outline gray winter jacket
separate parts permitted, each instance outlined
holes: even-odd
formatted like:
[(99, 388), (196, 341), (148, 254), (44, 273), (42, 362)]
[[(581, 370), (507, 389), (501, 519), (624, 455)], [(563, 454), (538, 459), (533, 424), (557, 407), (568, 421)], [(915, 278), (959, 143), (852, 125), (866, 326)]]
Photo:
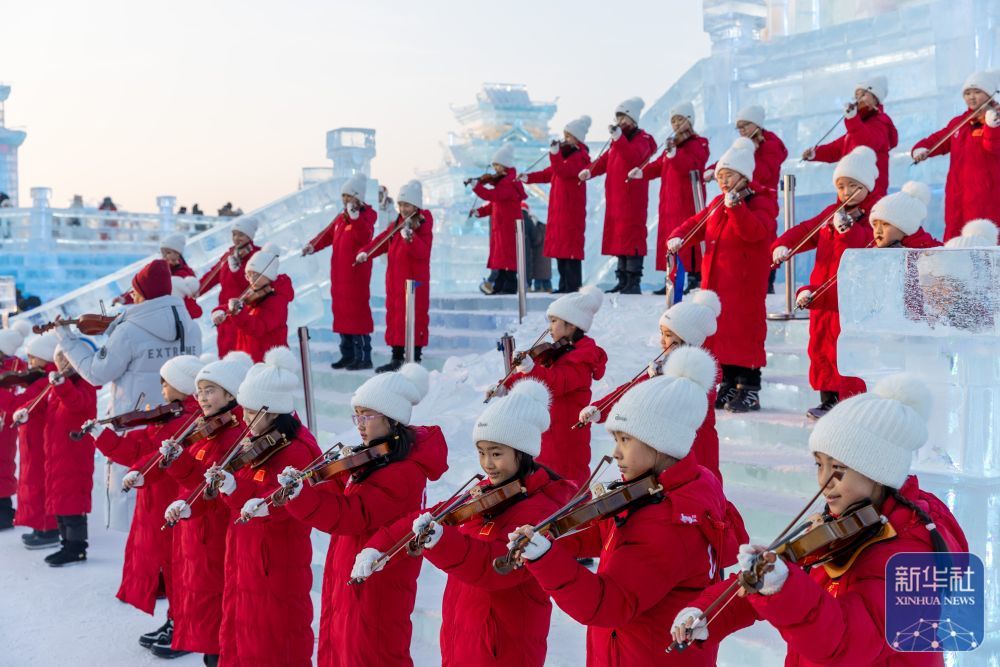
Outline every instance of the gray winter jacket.
[(110, 384), (111, 398), (109, 414), (113, 416), (136, 409), (139, 398), (142, 394), (140, 409), (147, 404), (155, 406), (163, 403), (159, 372), (162, 365), (170, 358), (184, 354), (201, 355), (201, 329), (190, 317), (181, 298), (169, 295), (128, 306), (108, 328), (103, 346), (96, 352), (67, 327), (55, 328), (62, 350), (78, 373), (88, 382), (96, 386)]

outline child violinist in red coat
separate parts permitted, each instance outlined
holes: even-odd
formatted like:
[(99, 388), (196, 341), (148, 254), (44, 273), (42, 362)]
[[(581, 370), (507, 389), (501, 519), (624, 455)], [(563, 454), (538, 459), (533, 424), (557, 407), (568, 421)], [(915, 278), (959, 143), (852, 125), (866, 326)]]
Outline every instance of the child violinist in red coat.
[[(931, 196), (929, 188), (925, 184), (915, 181), (909, 181), (902, 186), (901, 191), (882, 198), (874, 205), (868, 218), (874, 234), (874, 246), (878, 248), (900, 248), (923, 249), (939, 247), (943, 244), (923, 229), (922, 224), (926, 218)], [(997, 227), (987, 220), (995, 232)]]
[[(641, 492), (622, 511), (553, 542), (527, 525), (510, 534), (509, 547), (521, 546), (527, 570), (562, 610), (587, 627), (587, 664), (592, 667), (618, 665), (715, 665), (715, 647), (707, 646), (678, 658), (664, 652), (670, 640), (663, 627), (701, 591), (721, 579), (721, 569), (735, 562), (737, 545), (747, 537), (740, 516), (726, 499), (718, 478), (687, 455), (708, 407), (707, 394), (715, 379), (715, 362), (706, 351), (688, 346), (670, 354), (662, 376), (634, 386), (614, 407), (606, 425), (616, 441), (614, 456), (622, 475), (623, 484), (636, 484)], [(576, 562), (575, 558), (601, 556), (596, 574)]]
[(237, 330), (233, 321), (226, 321), (225, 315), (230, 299), (237, 298), (245, 291), (248, 285), (245, 275), (245, 266), (248, 259), (260, 249), (253, 242), (259, 224), (253, 217), (243, 216), (234, 221), (232, 232), (232, 245), (212, 268), (201, 277), (199, 290), (195, 296), (200, 296), (218, 284), (220, 288), (218, 304), (212, 311), (212, 321), (217, 327), (218, 356), (223, 357), (235, 349)]
[[(13, 528), (15, 512), (13, 504), (13, 497), (17, 491), (16, 465), (17, 445), (17, 427), (12, 418), (13, 413), (16, 408), (15, 385), (8, 388), (0, 388), (0, 531)], [(8, 328), (0, 331), (0, 374), (15, 373), (22, 373), (27, 370), (27, 363), (15, 354), (31, 331), (30, 324), (25, 320), (20, 320)]]
[(226, 316), (237, 328), (235, 349), (245, 352), (256, 362), (262, 361), (266, 352), (272, 348), (286, 346), (288, 341), (288, 308), (294, 297), (294, 290), (290, 278), (285, 274), (279, 274), (279, 262), (280, 250), (272, 244), (266, 244), (246, 262), (246, 276), (249, 286), (255, 289), (244, 299), (236, 298), (230, 299)]
[[(813, 429), (809, 441), (826, 504), (823, 514), (813, 517), (818, 521), (832, 520), (871, 505), (881, 516), (882, 522), (841, 558), (807, 570), (757, 546), (740, 546), (740, 562), (743, 569), (753, 569), (760, 557), (774, 564), (763, 576), (759, 593), (736, 597), (706, 624), (702, 611), (731, 583), (727, 581), (712, 587), (677, 615), (672, 625), (673, 640), (683, 643), (698, 640), (716, 643), (734, 631), (764, 619), (776, 628), (789, 646), (785, 664), (799, 667), (868, 665), (874, 667), (944, 665), (942, 653), (899, 653), (885, 639), (886, 568), (889, 558), (897, 553), (965, 552), (969, 549), (963, 531), (946, 505), (934, 495), (921, 489), (917, 478), (910, 473), (913, 455), (926, 441), (931, 392), (915, 377), (900, 373), (881, 380), (870, 393), (860, 394), (839, 403)], [(835, 473), (843, 474), (839, 480), (830, 478)]]
[(494, 154), (491, 161), (495, 173), (480, 178), (473, 188), (476, 195), (486, 202), (484, 206), (471, 210), (469, 216), (490, 217), (490, 241), (487, 268), (498, 273), (492, 285), (487, 281), (479, 288), (487, 294), (514, 294), (517, 290), (516, 221), (521, 219), (521, 202), (527, 199), (523, 185), (518, 178), (514, 163), (514, 146), (507, 142)]

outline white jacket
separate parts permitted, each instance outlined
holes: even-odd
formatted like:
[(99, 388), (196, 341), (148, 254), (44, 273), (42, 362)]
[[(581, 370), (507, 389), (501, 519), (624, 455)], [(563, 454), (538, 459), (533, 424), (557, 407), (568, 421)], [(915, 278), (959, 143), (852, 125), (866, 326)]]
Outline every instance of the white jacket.
[(55, 328), (62, 350), (78, 373), (89, 383), (96, 386), (110, 384), (111, 397), (109, 414), (113, 416), (136, 409), (139, 398), (142, 394), (140, 409), (147, 404), (158, 405), (162, 403), (160, 367), (172, 357), (187, 354), (196, 356), (201, 354), (201, 329), (191, 319), (181, 298), (169, 295), (128, 306), (107, 329), (104, 345), (96, 352), (67, 327)]

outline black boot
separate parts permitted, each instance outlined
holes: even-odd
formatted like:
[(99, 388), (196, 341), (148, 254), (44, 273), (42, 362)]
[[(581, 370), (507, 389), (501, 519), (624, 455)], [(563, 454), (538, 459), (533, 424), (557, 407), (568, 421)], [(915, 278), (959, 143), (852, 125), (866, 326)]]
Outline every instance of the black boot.
[(156, 642), (150, 648), (150, 650), (156, 657), (164, 659), (172, 659), (181, 657), (189, 654), (189, 651), (175, 650), (171, 647), (171, 642)]
[(497, 283), (494, 287), (494, 293), (499, 294), (516, 294), (518, 289), (517, 272), (513, 271), (503, 270), (500, 273)]
[(760, 385), (752, 385), (738, 384), (736, 388), (736, 396), (726, 404), (726, 410), (735, 413), (744, 413), (752, 411), (758, 411), (761, 409), (759, 398)]
[[(665, 280), (664, 286), (652, 292), (652, 294), (656, 295), (665, 296), (667, 292), (666, 282)], [(666, 278), (666, 280), (669, 280), (669, 274)]]
[(714, 406), (716, 410), (724, 409), (727, 403), (735, 397), (736, 393), (736, 386), (734, 382), (723, 381), (718, 388), (717, 395)]
[(166, 622), (160, 627), (150, 632), (140, 635), (139, 644), (145, 648), (150, 649), (154, 644), (161, 643), (165, 643), (168, 645), (172, 642), (173, 628), (173, 620), (168, 618)]
[(414, 363), (422, 363), (422, 346), (415, 346), (414, 351)]
[(331, 366), (334, 369), (342, 369), (346, 367), (354, 361), (354, 347), (353, 336), (348, 334), (340, 334), (340, 341), (339, 346), (341, 357), (338, 361), (332, 363)]
[(344, 369), (350, 371), (373, 369), (373, 364), (371, 358), (371, 336), (366, 334), (354, 336), (354, 361)]
[(640, 287), (643, 270), (643, 262), (644, 258), (641, 256), (626, 257), (626, 282), (620, 291), (621, 294), (638, 295), (642, 293)]
[(393, 372), (398, 370), (405, 362), (405, 348), (401, 346), (392, 346), (392, 358), (387, 364), (380, 366), (375, 369), (376, 374), (387, 372)]
[(25, 548), (32, 550), (58, 547), (60, 544), (60, 534), (58, 529), (43, 531), (34, 530), (30, 533), (23, 534), (21, 538)]
[(207, 667), (217, 667), (219, 662), (219, 655), (215, 654), (205, 654), (203, 657), (204, 665)]
[(685, 295), (695, 289), (699, 289), (701, 284), (701, 277), (700, 273), (693, 272), (686, 275), (686, 285), (683, 291)]
[(626, 257), (618, 256), (618, 264), (615, 273), (617, 280), (617, 284), (613, 287), (611, 289), (605, 290), (605, 293), (618, 293), (624, 288), (627, 280)]
[(806, 413), (809, 418), (817, 420), (826, 415), (839, 401), (839, 396), (838, 392), (826, 391), (821, 391), (821, 403), (817, 406), (809, 409)]
[(771, 269), (769, 276), (767, 294), (775, 294), (774, 286), (776, 277), (776, 268)]
[(0, 531), (7, 530), (13, 528), (13, 521), (15, 514), (11, 497), (7, 497), (3, 498), (0, 498)]
[(78, 515), (57, 516), (62, 547), (59, 551), (46, 557), (44, 561), (52, 567), (60, 567), (82, 563), (86, 561), (86, 552), (88, 545), (87, 515)]

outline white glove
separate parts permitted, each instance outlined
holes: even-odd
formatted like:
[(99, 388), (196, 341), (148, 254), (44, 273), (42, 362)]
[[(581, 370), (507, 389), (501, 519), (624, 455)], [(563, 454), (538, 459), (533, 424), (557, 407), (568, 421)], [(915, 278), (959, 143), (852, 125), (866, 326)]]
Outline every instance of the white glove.
[(526, 355), (524, 358), (515, 368), (519, 373), (524, 374), (529, 374), (533, 369), (535, 365), (534, 361), (530, 356)]
[(638, 167), (633, 167), (628, 173), (628, 178), (632, 180), (638, 180), (642, 179), (643, 175), (643, 171)]
[(302, 475), (301, 471), (291, 466), (287, 466), (282, 472), (277, 475), (277, 481), (283, 487), (289, 488), (288, 499), (290, 500), (296, 498), (300, 493), (303, 486)]
[(654, 378), (662, 374), (663, 363), (659, 361), (650, 361), (647, 367), (647, 374), (649, 378)]
[(668, 159), (672, 159), (676, 156), (676, 152), (677, 152), (676, 146), (670, 146), (665, 152), (665, 154)]
[(164, 514), (165, 520), (170, 523), (176, 523), (182, 519), (187, 519), (192, 516), (190, 507), (186, 501), (182, 499), (173, 502), (168, 506)]
[[(543, 556), (550, 548), (552, 543), (545, 537), (536, 532), (524, 547), (522, 555), (525, 560), (532, 561), (536, 560)], [(508, 534), (509, 541), (507, 545), (508, 549), (513, 548), (516, 539), (522, 536), (517, 532), (513, 532)]]
[(802, 160), (809, 161), (815, 158), (816, 153), (814, 148), (808, 148), (803, 152), (802, 156)]
[(585, 424), (598, 422), (601, 418), (601, 410), (593, 405), (588, 405), (581, 410), (578, 417), (578, 421)]
[(922, 147), (913, 150), (912, 155), (913, 161), (920, 162), (926, 159), (929, 155), (929, 149)]
[(609, 131), (612, 141), (617, 141), (623, 135), (622, 130), (620, 126), (616, 125), (609, 125)]
[(352, 204), (347, 207), (346, 211), (348, 216), (351, 220), (357, 220), (360, 215), (360, 209)]
[(211, 487), (216, 481), (221, 479), (221, 483), (218, 486), (218, 490), (225, 495), (230, 495), (236, 488), (236, 483), (235, 479), (231, 473), (216, 467), (207, 470), (204, 475), (205, 480)]
[(170, 462), (177, 458), (180, 454), (182, 450), (181, 446), (172, 440), (167, 439), (162, 441), (159, 450), (165, 461)]
[(1000, 126), (1000, 114), (994, 109), (989, 109), (985, 115), (985, 122), (989, 127), (994, 128)]
[(489, 394), (496, 398), (499, 398), (507, 395), (508, 391), (507, 387), (502, 384), (498, 383), (493, 385), (489, 389)]
[(413, 229), (407, 226), (406, 226), (401, 229), (400, 233), (403, 239), (408, 242), (412, 241), (414, 234)]
[(588, 169), (584, 169), (579, 172), (578, 176), (579, 180), (584, 181), (591, 179), (591, 171)]
[[(772, 569), (764, 574), (761, 581), (762, 585), (759, 593), (766, 596), (772, 595), (779, 592), (787, 579), (789, 572), (787, 566), (782, 558), (778, 557), (773, 565)], [(738, 558), (738, 564), (743, 571), (751, 571), (758, 555), (763, 551), (763, 547), (745, 544), (739, 547)]]
[(15, 423), (20, 424), (26, 423), (28, 421), (29, 415), (26, 408), (22, 408), (14, 411), (12, 418)]
[(368, 260), (368, 254), (362, 251), (357, 254), (355, 260), (357, 264), (362, 264)]
[(726, 192), (724, 196), (724, 203), (727, 208), (732, 208), (738, 205), (741, 201), (739, 194), (736, 190), (731, 190)]
[(216, 310), (212, 312), (211, 319), (214, 325), (218, 325), (222, 323), (226, 318), (226, 313), (221, 310)]
[(684, 635), (690, 640), (698, 640), (703, 641), (708, 639), (709, 633), (707, 625), (707, 619), (703, 618), (703, 610), (692, 607), (688, 607), (681, 610), (677, 615), (674, 620), (671, 633), (675, 638), (678, 636), (678, 630), (682, 630), (687, 622), (691, 620), (691, 626), (685, 631)]
[(144, 477), (140, 471), (136, 470), (131, 470), (123, 477), (122, 481), (123, 489), (129, 489), (141, 487), (144, 485)]
[(517, 176), (517, 180), (525, 185), (528, 181), (528, 176), (526, 173), (522, 173)]
[(235, 313), (242, 309), (242, 305), (240, 300), (236, 298), (230, 298), (228, 301), (228, 310)]
[(312, 254), (316, 251), (315, 250), (312, 244), (308, 242), (302, 249), (301, 253), (304, 257)]
[(357, 554), (353, 568), (350, 575), (352, 579), (358, 578), (362, 579), (366, 579), (374, 573), (384, 568), (385, 562), (379, 563), (377, 567), (373, 567), (378, 559), (382, 557), (383, 553), (376, 549), (368, 547)]
[(773, 250), (772, 257), (773, 263), (782, 263), (786, 261), (791, 256), (790, 249), (785, 246), (778, 246)]
[(799, 308), (805, 308), (809, 305), (812, 295), (812, 291), (808, 290), (802, 290), (798, 295), (796, 299), (796, 303)]
[(844, 234), (850, 229), (853, 224), (853, 221), (850, 216), (846, 211), (842, 210), (832, 217), (831, 223), (838, 233)]
[(241, 262), (240, 258), (235, 255), (237, 254), (230, 254), (227, 260), (228, 266), (230, 271), (235, 273), (239, 271), (241, 266)]
[(553, 155), (558, 154), (560, 150), (560, 143), (557, 141), (552, 141), (549, 148), (549, 153)]
[(424, 548), (429, 549), (433, 548), (443, 535), (443, 528), (434, 520), (430, 512), (425, 512), (416, 518), (412, 525), (412, 531), (415, 535), (419, 535), (427, 528), (427, 541), (424, 545)]
[(845, 119), (850, 119), (854, 118), (857, 114), (858, 110), (858, 103), (850, 103), (845, 106), (844, 115)]
[(266, 500), (262, 498), (250, 498), (243, 506), (240, 511), (241, 517), (246, 519), (258, 517), (264, 517), (269, 515), (269, 510)]
[(56, 371), (51, 371), (48, 375), (48, 379), (50, 384), (55, 386), (60, 385), (66, 380), (61, 374)]
[(715, 171), (712, 169), (706, 169), (703, 173), (703, 182), (708, 183), (715, 179)]
[(668, 252), (673, 253), (677, 253), (680, 249), (683, 244), (683, 239), (676, 237), (667, 240), (667, 248)]

